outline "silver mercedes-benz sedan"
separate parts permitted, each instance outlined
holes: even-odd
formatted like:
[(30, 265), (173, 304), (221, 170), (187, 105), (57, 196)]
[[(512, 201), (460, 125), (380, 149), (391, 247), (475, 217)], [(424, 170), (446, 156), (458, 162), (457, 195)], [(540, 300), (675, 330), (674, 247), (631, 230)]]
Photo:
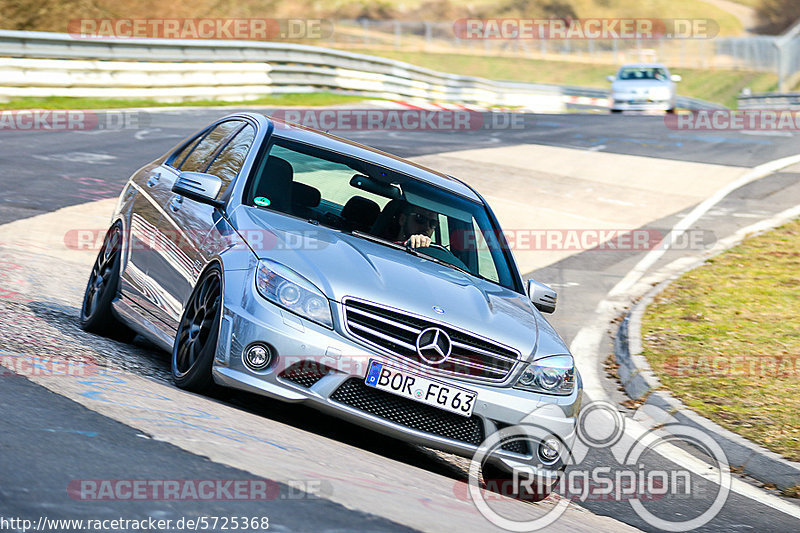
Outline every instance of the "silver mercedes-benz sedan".
[(671, 113), (675, 113), (677, 92), (676, 83), (681, 81), (681, 77), (677, 75), (671, 75), (666, 67), (661, 64), (630, 64), (621, 66), (616, 75), (606, 77), (611, 83), (610, 108), (611, 112), (656, 110)]
[(539, 478), (551, 479), (564, 466), (563, 453), (574, 435), (582, 382), (566, 345), (541, 314), (555, 311), (556, 293), (531, 279), (525, 285), (492, 210), (475, 190), (461, 181), (356, 143), (253, 113), (223, 117), (136, 172), (125, 186), (89, 280), (80, 318), (83, 329), (107, 335), (128, 327), (172, 353), (172, 375), (177, 386), (202, 393), (220, 384), (290, 402), (298, 402), (394, 437), (470, 457), (490, 434), (522, 422), (547, 428), (548, 434), (536, 441), (507, 441), (491, 452), (489, 464), (504, 473), (522, 465)]

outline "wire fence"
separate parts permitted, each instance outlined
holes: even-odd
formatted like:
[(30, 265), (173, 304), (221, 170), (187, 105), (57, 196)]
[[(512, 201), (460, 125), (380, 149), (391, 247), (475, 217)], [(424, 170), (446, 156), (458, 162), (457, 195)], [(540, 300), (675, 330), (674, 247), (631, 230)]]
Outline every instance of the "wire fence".
[[(776, 45), (777, 37), (765, 36), (735, 37), (719, 37), (711, 39), (626, 39), (604, 40), (585, 39), (495, 40), (491, 39), (465, 40), (457, 37), (452, 23), (364, 20), (338, 20), (327, 44), (339, 48), (430, 52), (519, 57), (616, 65), (634, 61), (659, 61), (676, 68), (717, 69), (737, 69), (778, 73), (781, 52)], [(792, 40), (783, 50), (788, 76), (800, 72), (800, 37)]]

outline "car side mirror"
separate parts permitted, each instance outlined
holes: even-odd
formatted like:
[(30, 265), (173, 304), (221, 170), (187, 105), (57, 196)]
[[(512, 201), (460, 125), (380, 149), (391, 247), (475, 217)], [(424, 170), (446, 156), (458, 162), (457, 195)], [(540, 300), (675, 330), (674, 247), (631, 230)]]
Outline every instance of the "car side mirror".
[(218, 177), (211, 174), (196, 172), (181, 172), (171, 188), (172, 192), (204, 204), (211, 205), (218, 208), (224, 203), (216, 199), (222, 187), (222, 180)]
[(557, 296), (557, 292), (544, 284), (532, 279), (528, 280), (527, 288), (528, 296), (536, 308), (543, 313), (552, 313), (556, 310)]
[(682, 77), (679, 75), (671, 75), (670, 77), (671, 81), (676, 83), (682, 81)]
[(613, 82), (615, 80), (615, 76), (611, 75), (607, 75), (609, 76), (606, 76), (606, 80), (610, 82)]

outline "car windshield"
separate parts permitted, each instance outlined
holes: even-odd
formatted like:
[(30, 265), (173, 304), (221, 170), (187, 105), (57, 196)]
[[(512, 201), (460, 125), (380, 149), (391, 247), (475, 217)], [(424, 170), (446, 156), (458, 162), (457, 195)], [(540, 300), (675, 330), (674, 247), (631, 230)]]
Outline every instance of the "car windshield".
[(666, 81), (668, 77), (665, 69), (658, 67), (623, 67), (619, 72), (618, 79), (623, 80), (651, 80)]
[[(515, 285), (505, 250), (499, 244), (500, 229), (493, 225), (484, 205), (383, 166), (287, 139), (273, 136), (268, 152), (257, 163), (245, 195), (245, 205), (278, 211), (366, 239), (384, 244), (454, 268), (514, 290)], [(412, 249), (402, 245), (411, 235), (426, 235), (431, 238), (431, 246)]]

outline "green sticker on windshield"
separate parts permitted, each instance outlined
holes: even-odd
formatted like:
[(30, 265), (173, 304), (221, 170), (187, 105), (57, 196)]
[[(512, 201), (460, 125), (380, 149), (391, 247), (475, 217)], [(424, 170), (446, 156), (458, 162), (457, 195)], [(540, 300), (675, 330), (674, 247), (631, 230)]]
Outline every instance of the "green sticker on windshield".
[(254, 203), (257, 205), (266, 207), (270, 205), (271, 203), (269, 199), (265, 197), (257, 197), (255, 198), (254, 199)]

